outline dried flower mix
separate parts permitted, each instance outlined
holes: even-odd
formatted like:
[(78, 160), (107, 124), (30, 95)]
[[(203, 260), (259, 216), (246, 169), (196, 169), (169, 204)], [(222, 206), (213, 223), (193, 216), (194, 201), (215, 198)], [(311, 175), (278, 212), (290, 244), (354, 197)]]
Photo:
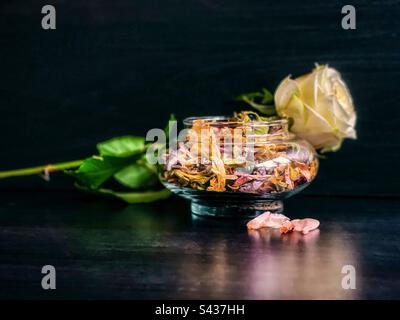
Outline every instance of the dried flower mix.
[(303, 143), (290, 140), (286, 122), (270, 117), (266, 118), (250, 111), (245, 111), (240, 113), (236, 113), (226, 122), (210, 121), (199, 119), (194, 121), (184, 140), (179, 142), (176, 149), (170, 150), (166, 155), (166, 162), (161, 177), (164, 182), (197, 190), (221, 192), (232, 192), (262, 194), (287, 192), (299, 187), (313, 180), (316, 175), (318, 167), (318, 162), (310, 148)]

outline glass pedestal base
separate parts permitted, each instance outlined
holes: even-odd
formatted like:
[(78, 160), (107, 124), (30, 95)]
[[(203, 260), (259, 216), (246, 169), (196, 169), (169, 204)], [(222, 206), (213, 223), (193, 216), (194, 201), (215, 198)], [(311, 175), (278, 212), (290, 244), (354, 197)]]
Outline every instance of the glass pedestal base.
[(233, 218), (246, 219), (253, 218), (267, 211), (274, 213), (281, 213), (283, 210), (283, 205), (282, 201), (276, 200), (270, 200), (242, 201), (238, 202), (232, 201), (223, 201), (219, 202), (214, 200), (209, 201), (205, 200), (192, 200), (191, 207), (192, 213), (199, 216), (220, 218)]

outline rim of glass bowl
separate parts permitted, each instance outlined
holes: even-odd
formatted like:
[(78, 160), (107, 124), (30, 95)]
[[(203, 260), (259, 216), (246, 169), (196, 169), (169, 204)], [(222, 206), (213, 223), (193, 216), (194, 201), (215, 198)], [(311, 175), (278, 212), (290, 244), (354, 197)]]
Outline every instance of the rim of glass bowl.
[(183, 124), (187, 127), (191, 127), (194, 121), (198, 120), (202, 120), (212, 127), (229, 127), (233, 128), (235, 127), (260, 128), (271, 128), (279, 126), (284, 130), (274, 133), (253, 134), (248, 137), (259, 138), (263, 137), (268, 139), (274, 138), (278, 138), (289, 139), (295, 136), (289, 132), (289, 127), (287, 119), (280, 119), (268, 121), (253, 121), (247, 122), (233, 121), (229, 120), (230, 118), (226, 116), (195, 116), (183, 119)]

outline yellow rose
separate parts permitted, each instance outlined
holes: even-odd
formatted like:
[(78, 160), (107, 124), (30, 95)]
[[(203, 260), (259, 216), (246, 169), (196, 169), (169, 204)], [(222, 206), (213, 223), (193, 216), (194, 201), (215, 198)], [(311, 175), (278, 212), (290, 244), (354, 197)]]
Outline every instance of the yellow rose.
[(322, 152), (331, 151), (335, 151), (339, 149), (344, 138), (349, 138), (356, 139), (355, 122), (356, 124), (356, 115), (351, 95), (346, 85), (342, 79), (338, 71), (325, 65), (317, 66), (311, 73), (302, 76), (293, 80), (289, 76), (280, 83), (275, 93), (274, 97), (277, 113), (282, 117), (287, 117), (292, 118), (293, 122), (291, 131), (300, 137), (305, 139)]

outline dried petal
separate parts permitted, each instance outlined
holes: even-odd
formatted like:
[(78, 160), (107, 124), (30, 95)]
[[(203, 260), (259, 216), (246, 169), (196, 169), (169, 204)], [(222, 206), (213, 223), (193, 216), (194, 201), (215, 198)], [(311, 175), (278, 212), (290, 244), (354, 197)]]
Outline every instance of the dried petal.
[(271, 214), (268, 220), (264, 222), (266, 227), (277, 228), (279, 228), (286, 222), (290, 219), (282, 214)]
[(281, 228), (284, 223), (290, 220), (289, 219), (289, 218), (281, 214), (272, 214), (268, 211), (255, 218), (247, 223), (247, 228), (250, 229), (257, 229), (265, 227), (277, 228)]
[(235, 181), (234, 186), (237, 187), (235, 186), (239, 187), (245, 183), (253, 179), (247, 175), (244, 175), (240, 177)]
[(291, 221), (287, 221), (285, 222), (284, 222), (280, 229), (280, 232), (283, 234), (285, 234), (289, 232), (293, 231), (294, 227), (294, 226)]
[(247, 223), (247, 228), (250, 229), (258, 229), (263, 227), (263, 224), (264, 220), (269, 219), (269, 218), (271, 214), (269, 211), (266, 212), (258, 216)]
[(313, 230), (317, 229), (319, 227), (320, 223), (318, 220), (310, 218), (306, 218), (304, 219), (296, 219), (291, 221), (294, 226), (294, 230), (297, 231), (301, 232), (304, 234), (306, 234)]

